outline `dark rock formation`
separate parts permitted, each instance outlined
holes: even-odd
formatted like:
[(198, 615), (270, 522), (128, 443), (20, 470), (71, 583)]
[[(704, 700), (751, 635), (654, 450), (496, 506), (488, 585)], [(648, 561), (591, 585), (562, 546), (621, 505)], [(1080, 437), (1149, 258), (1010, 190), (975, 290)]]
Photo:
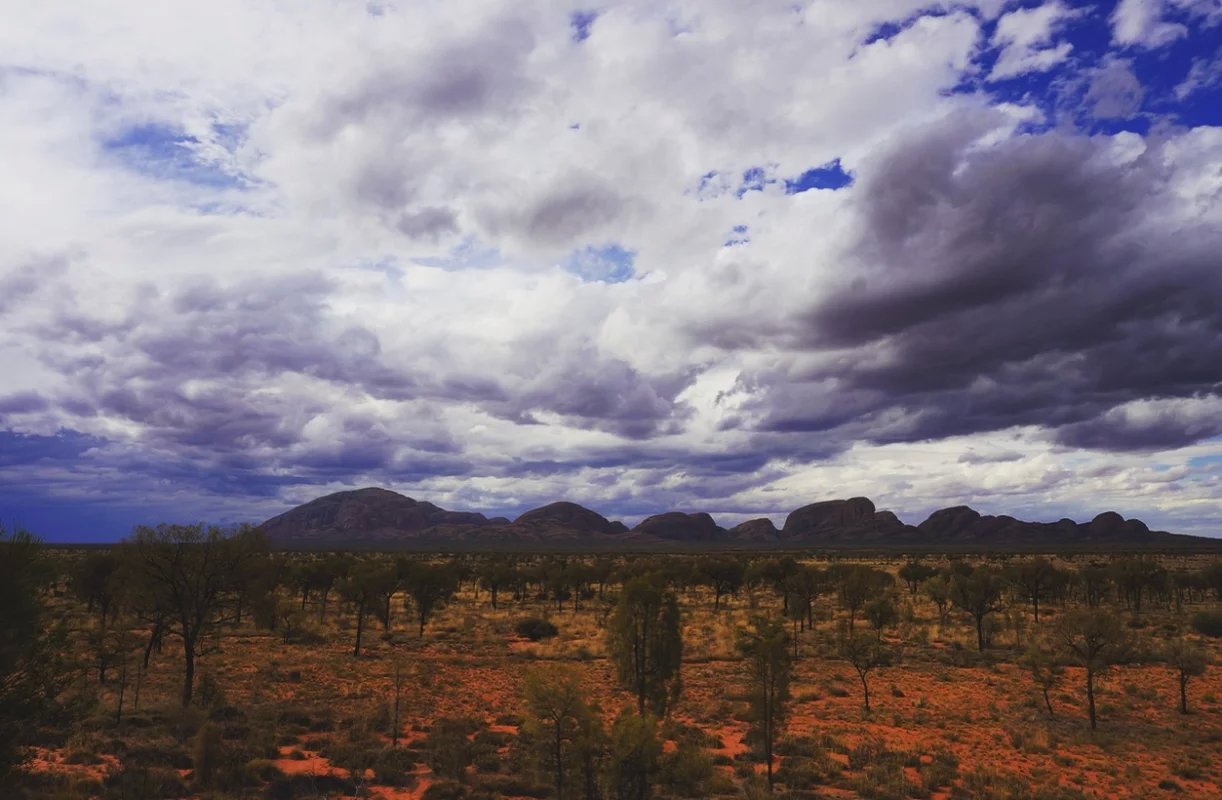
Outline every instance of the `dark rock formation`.
[(706, 513), (667, 512), (646, 518), (632, 530), (636, 533), (645, 534), (669, 541), (702, 542), (726, 540), (728, 531), (716, 524), (712, 517)]
[(274, 545), (284, 542), (306, 543), (311, 542), (410, 538), (424, 531), (441, 526), (488, 526), (498, 524), (479, 513), (448, 511), (428, 502), (421, 502), (382, 488), (365, 488), (358, 490), (339, 492), (318, 498), (267, 521), (260, 526)]
[(623, 523), (610, 521), (598, 513), (572, 502), (559, 501), (525, 512), (514, 521), (513, 525), (546, 528), (562, 528), (573, 531), (600, 534), (614, 534), (626, 532), (627, 528)]
[(759, 518), (744, 522), (729, 530), (729, 538), (746, 542), (771, 543), (776, 542), (780, 533), (769, 518)]

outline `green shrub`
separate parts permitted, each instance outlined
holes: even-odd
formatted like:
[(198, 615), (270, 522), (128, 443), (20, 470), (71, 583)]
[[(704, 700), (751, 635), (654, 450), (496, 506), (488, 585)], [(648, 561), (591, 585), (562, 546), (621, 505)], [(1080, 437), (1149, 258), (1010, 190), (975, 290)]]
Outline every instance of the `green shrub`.
[(1222, 637), (1222, 612), (1210, 611), (1200, 611), (1193, 615), (1191, 619), (1191, 624), (1194, 630), (1202, 635), (1214, 638)]
[(558, 629), (554, 624), (547, 620), (539, 618), (528, 618), (519, 621), (515, 626), (515, 631), (517, 635), (535, 642), (554, 637), (558, 635)]

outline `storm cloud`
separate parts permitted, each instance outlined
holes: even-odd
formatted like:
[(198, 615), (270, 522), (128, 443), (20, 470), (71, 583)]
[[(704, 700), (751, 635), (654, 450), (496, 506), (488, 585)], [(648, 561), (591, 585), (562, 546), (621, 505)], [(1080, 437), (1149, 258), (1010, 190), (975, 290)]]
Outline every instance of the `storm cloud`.
[[(911, 522), (936, 507), (970, 502), (989, 513), (1088, 518), (1106, 506), (1168, 529), (1209, 534), (1222, 516), (1216, 485), (1222, 461), (1222, 131), (1211, 41), (1222, 19), (1208, 3), (864, 3), (616, 3), (576, 16), (549, 3), (343, 4), (297, 10), (223, 0), (223, 12), (185, 6), (167, 17), (125, 2), (87, 8), (25, 3), (0, 32), (0, 145), (7, 158), (0, 207), (0, 515), (60, 538), (115, 538), (136, 522), (262, 519), (330, 490), (378, 484), (451, 508), (506, 515), (564, 497), (629, 520), (671, 509), (710, 511), (723, 526), (837, 496), (867, 495)], [(99, 40), (95, 14), (114, 34)]]

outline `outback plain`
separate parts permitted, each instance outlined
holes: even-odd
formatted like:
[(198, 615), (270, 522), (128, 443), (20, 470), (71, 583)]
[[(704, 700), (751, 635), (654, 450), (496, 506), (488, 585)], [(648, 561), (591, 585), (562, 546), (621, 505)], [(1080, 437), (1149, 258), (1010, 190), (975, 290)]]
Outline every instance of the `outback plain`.
[(834, 553), (572, 554), (276, 553), (257, 534), (163, 525), (108, 549), (20, 549), (19, 535), (5, 542), (12, 556), (41, 563), (37, 619), (54, 639), (54, 696), (29, 711), (9, 781), (18, 797), (79, 798), (592, 798), (615, 797), (971, 798), (1216, 797), (1222, 789), (1222, 672), (1210, 665), (1222, 656), (1222, 561), (1210, 554), (838, 554)]

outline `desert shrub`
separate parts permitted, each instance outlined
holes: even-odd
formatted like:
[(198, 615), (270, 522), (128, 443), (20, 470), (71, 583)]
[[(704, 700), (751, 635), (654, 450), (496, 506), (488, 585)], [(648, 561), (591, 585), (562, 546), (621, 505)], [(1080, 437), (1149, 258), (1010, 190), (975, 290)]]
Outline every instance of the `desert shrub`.
[(554, 637), (558, 635), (558, 629), (554, 624), (547, 620), (539, 618), (528, 618), (519, 621), (515, 626), (515, 632), (520, 636), (535, 642)]
[(1191, 624), (1194, 630), (1202, 635), (1214, 638), (1222, 637), (1222, 612), (1212, 611), (1200, 611), (1193, 615), (1191, 619)]
[(824, 754), (824, 748), (816, 739), (810, 736), (798, 736), (783, 738), (776, 746), (775, 751), (777, 755), (788, 757), (794, 756), (811, 758), (820, 756)]
[(125, 765), (127, 766), (105, 778), (102, 797), (108, 800), (126, 800), (134, 798), (186, 797), (192, 794), (178, 773), (172, 769)]
[(460, 783), (452, 780), (444, 780), (430, 785), (423, 793), (422, 800), (462, 800), (468, 796), (467, 788)]
[(217, 709), (225, 705), (225, 694), (223, 689), (212, 673), (204, 673), (201, 677), (196, 692), (196, 698), (200, 706), (207, 709)]
[(839, 772), (839, 765), (825, 754), (814, 758), (790, 756), (785, 758), (775, 773), (775, 780), (783, 785), (789, 790), (806, 790), (825, 784)]
[(434, 773), (442, 777), (460, 781), (463, 777), (466, 768), (473, 760), (473, 748), (468, 736), (478, 730), (480, 724), (470, 719), (440, 718), (433, 723), (425, 742), (430, 767)]
[(875, 739), (865, 739), (848, 752), (849, 769), (860, 770), (891, 755), (882, 741)]
[(478, 788), (493, 792), (496, 796), (513, 797), (546, 798), (553, 794), (553, 787), (544, 784), (532, 783), (523, 775), (493, 775), (481, 777), (478, 782)]
[(256, 758), (247, 762), (245, 766), (245, 773), (249, 783), (255, 783), (270, 782), (284, 776), (283, 772), (271, 759)]
[[(328, 775), (313, 776), (301, 774), (287, 776), (275, 780), (263, 790), (262, 796), (271, 800), (303, 800), (307, 798), (328, 797), (334, 795), (350, 796), (356, 793), (356, 787), (351, 780)], [(139, 795), (142, 796), (157, 797), (166, 796), (175, 797), (181, 795)]]
[(411, 773), (417, 761), (413, 753), (401, 748), (386, 748), (377, 754), (372, 761), (372, 768), (375, 782), (385, 785), (398, 786), (409, 786), (414, 784), (415, 778)]
[(942, 749), (938, 749), (932, 755), (931, 763), (920, 769), (924, 784), (927, 789), (933, 790), (952, 785), (959, 775), (959, 762), (957, 757), (949, 751)]
[(854, 784), (855, 789), (860, 795), (868, 800), (902, 800), (909, 796), (909, 786), (905, 778), (902, 765), (893, 761), (883, 761), (869, 766)]
[(214, 784), (223, 754), (223, 746), (220, 729), (210, 723), (201, 727), (194, 738), (192, 748), (193, 775), (195, 783), (199, 786), (205, 788), (211, 788)]
[(714, 773), (712, 761), (708, 754), (697, 744), (690, 739), (682, 739), (675, 750), (664, 755), (660, 761), (660, 783), (669, 787), (670, 792), (681, 797), (708, 797), (707, 786)]

